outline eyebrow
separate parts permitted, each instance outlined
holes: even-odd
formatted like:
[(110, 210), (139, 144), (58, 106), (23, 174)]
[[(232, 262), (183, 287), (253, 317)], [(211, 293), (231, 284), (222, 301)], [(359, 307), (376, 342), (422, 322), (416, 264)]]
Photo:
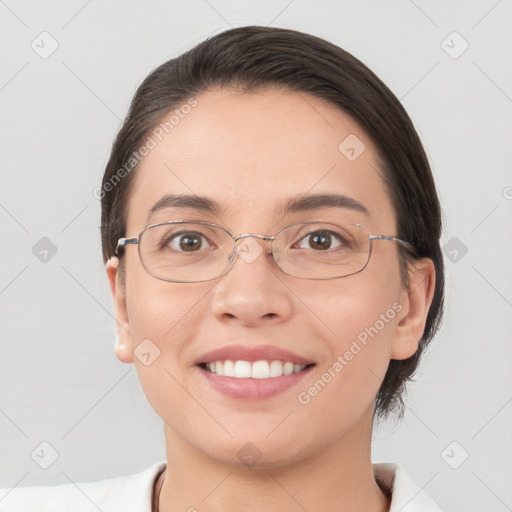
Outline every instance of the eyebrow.
[[(280, 215), (305, 211), (310, 211), (325, 208), (343, 208), (359, 212), (368, 215), (368, 209), (360, 202), (348, 196), (339, 194), (312, 194), (291, 197), (283, 204), (277, 206), (275, 212)], [(218, 216), (221, 210), (219, 204), (205, 196), (191, 195), (175, 195), (167, 194), (161, 198), (148, 210), (147, 221), (156, 213), (167, 208), (183, 208), (211, 214)]]
[(219, 205), (214, 201), (204, 196), (190, 195), (173, 195), (167, 194), (160, 199), (149, 209), (147, 217), (148, 222), (153, 215), (162, 210), (173, 207), (180, 208), (184, 208), (207, 213), (218, 215), (220, 210)]
[(360, 202), (348, 196), (340, 194), (311, 194), (309, 195), (304, 195), (291, 197), (284, 205), (278, 207), (277, 211), (281, 214), (292, 213), (334, 207), (343, 208), (356, 211), (368, 215), (369, 213), (368, 209)]

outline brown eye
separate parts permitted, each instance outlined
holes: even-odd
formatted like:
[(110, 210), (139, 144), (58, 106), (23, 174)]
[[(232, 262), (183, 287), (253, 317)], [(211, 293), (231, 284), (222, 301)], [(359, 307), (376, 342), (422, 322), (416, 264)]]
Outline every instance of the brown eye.
[(187, 251), (194, 251), (201, 248), (202, 243), (200, 237), (187, 235), (180, 237), (179, 241), (179, 245), (182, 250)]
[(312, 249), (317, 250), (324, 250), (329, 249), (331, 245), (332, 239), (331, 235), (327, 233), (317, 232), (317, 233), (309, 235), (308, 238), (309, 245)]
[(310, 233), (301, 239), (297, 247), (304, 249), (311, 249), (317, 251), (325, 251), (332, 248), (336, 248), (342, 245), (338, 236), (334, 233), (330, 231), (326, 230), (319, 230)]
[(181, 233), (175, 234), (167, 240), (166, 245), (172, 249), (179, 252), (196, 252), (200, 250), (209, 247), (206, 238), (200, 233), (188, 232), (186, 233)]

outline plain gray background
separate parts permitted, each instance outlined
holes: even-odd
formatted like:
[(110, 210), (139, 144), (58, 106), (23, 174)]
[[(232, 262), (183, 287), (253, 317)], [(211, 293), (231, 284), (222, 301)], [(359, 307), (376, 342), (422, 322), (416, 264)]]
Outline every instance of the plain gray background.
[(165, 458), (161, 421), (146, 402), (132, 367), (121, 364), (113, 353), (115, 334), (111, 300), (100, 252), (100, 205), (92, 193), (100, 182), (111, 144), (137, 85), (156, 66), (213, 34), (235, 26), (254, 24), (293, 28), (326, 38), (354, 54), (379, 75), (403, 103), (415, 123), (430, 158), (443, 207), (447, 282), (446, 316), (442, 330), (433, 343), (408, 394), (406, 416), (401, 426), (387, 426), (375, 433), (373, 460), (402, 463), (418, 484), (448, 511), (512, 511), (512, 345), (511, 341), (512, 277), (511, 269), (512, 157), (512, 4), (511, 0), (453, 1), (307, 1), (293, 0), (238, 2), (233, 0), (155, 1), (28, 1), (0, 0), (1, 75), (0, 80), (2, 186), (0, 190), (1, 246), (0, 301), (1, 312), (0, 393), (0, 487), (77, 482), (133, 473)]

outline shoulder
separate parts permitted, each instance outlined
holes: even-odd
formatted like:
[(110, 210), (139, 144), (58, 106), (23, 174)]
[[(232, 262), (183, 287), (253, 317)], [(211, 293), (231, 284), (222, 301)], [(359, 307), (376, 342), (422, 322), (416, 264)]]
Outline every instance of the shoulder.
[(372, 464), (375, 477), (380, 486), (388, 490), (391, 495), (391, 503), (389, 512), (443, 512), (437, 504), (422, 488), (420, 488), (403, 467), (397, 464), (389, 463), (374, 463)]
[(70, 512), (96, 512), (100, 510), (104, 512), (151, 512), (151, 502), (153, 486), (156, 477), (165, 467), (165, 462), (160, 462), (137, 474), (100, 481), (83, 483), (73, 483), (55, 486), (18, 487), (11, 489), (0, 489), (0, 511), (5, 512)]

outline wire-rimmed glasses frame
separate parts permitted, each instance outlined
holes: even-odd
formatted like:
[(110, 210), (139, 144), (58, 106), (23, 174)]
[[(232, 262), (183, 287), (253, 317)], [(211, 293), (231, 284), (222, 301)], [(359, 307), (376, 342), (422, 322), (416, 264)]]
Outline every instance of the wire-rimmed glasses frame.
[[(238, 241), (252, 237), (271, 243), (267, 254), (272, 256), (276, 264), (285, 274), (302, 279), (327, 280), (345, 277), (356, 274), (364, 270), (369, 262), (375, 240), (394, 241), (414, 253), (414, 247), (408, 242), (390, 235), (372, 235), (367, 227), (357, 223), (349, 223), (344, 226), (320, 220), (312, 220), (296, 222), (282, 227), (273, 235), (251, 233), (233, 234), (226, 228), (218, 224), (196, 220), (176, 220), (148, 225), (136, 238), (119, 238), (114, 254), (120, 259), (120, 249), (132, 244), (138, 246), (139, 257), (144, 268), (150, 275), (160, 280), (179, 283), (193, 283), (209, 281), (219, 278), (229, 271), (236, 258)], [(215, 271), (208, 274), (208, 267), (192, 259), (196, 256), (183, 256), (187, 253), (172, 251), (160, 241), (158, 249), (166, 260), (166, 269), (176, 270), (176, 277), (172, 277), (155, 265), (155, 257), (145, 250), (152, 243), (149, 234), (163, 233), (164, 229), (182, 225), (199, 226), (209, 230), (225, 242), (231, 240), (231, 250), (227, 246), (220, 255), (226, 256), (226, 260), (216, 258)], [(317, 229), (308, 233), (304, 232), (304, 237), (316, 233), (327, 232), (330, 228), (335, 234), (344, 233), (353, 239), (348, 244), (358, 242), (357, 251), (352, 251), (353, 262), (346, 256), (327, 262), (324, 251), (310, 251), (300, 264), (289, 256), (289, 246), (285, 244), (285, 257), (281, 257), (283, 247), (279, 247), (276, 243), (285, 243), (285, 234), (291, 233), (294, 228), (298, 231), (311, 225), (317, 225)], [(190, 275), (194, 271), (203, 273), (205, 277), (184, 278), (187, 274), (183, 267), (188, 267)], [(208, 256), (208, 250), (213, 250), (214, 246), (210, 246), (198, 255)], [(175, 260), (175, 266), (167, 266), (172, 256)], [(172, 233), (173, 239), (182, 233)], [(315, 265), (316, 270), (311, 271), (311, 265)], [(178, 260), (178, 253), (183, 260)], [(195, 230), (190, 229), (189, 235)], [(336, 265), (340, 265), (336, 271)]]

